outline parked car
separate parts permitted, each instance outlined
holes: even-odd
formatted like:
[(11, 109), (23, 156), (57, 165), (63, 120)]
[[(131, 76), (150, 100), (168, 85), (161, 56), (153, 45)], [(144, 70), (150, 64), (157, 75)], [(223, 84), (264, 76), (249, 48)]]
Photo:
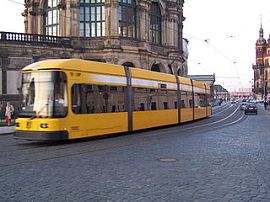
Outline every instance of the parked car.
[(242, 110), (245, 110), (245, 108), (248, 103), (246, 102), (242, 102), (240, 106), (241, 111)]
[(257, 115), (258, 112), (256, 111), (258, 111), (257, 108), (256, 104), (252, 103), (250, 103), (246, 105), (245, 110), (245, 114), (250, 113), (255, 113)]

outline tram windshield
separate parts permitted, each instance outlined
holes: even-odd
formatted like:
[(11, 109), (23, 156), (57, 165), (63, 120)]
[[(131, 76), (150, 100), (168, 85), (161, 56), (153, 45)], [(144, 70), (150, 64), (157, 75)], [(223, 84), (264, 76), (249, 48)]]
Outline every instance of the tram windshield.
[(37, 118), (58, 118), (65, 117), (67, 114), (67, 81), (66, 75), (64, 72), (56, 71), (46, 72), (31, 72), (23, 73), (22, 82), (22, 99), (21, 110), (18, 117)]

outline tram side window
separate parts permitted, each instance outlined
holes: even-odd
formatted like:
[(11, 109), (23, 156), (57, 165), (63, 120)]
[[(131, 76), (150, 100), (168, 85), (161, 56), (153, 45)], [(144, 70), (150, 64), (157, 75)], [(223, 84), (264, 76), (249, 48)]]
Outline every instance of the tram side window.
[(193, 103), (192, 98), (193, 100), (192, 96), (192, 92), (186, 91), (181, 91), (181, 108), (191, 108), (193, 107)]
[(200, 106), (202, 107), (206, 107), (207, 105), (207, 101), (206, 94), (200, 94)]
[(148, 98), (147, 96), (148, 100), (147, 99), (148, 103), (148, 109), (151, 110), (158, 110), (159, 108), (158, 109), (159, 97), (158, 90), (156, 89), (148, 89)]
[(66, 75), (62, 72), (58, 72), (59, 76), (56, 77), (55, 89), (55, 93), (54, 98), (55, 96), (54, 103), (54, 116), (57, 117), (63, 117), (67, 115), (68, 107), (68, 102), (67, 104), (68, 99), (67, 90), (67, 82)]
[(76, 84), (74, 85), (73, 85), (71, 90), (72, 92), (72, 97), (71, 95), (72, 103), (72, 109), (73, 113), (78, 114), (82, 113), (81, 104), (81, 84)]
[(135, 88), (133, 89), (134, 93), (134, 111), (148, 111), (147, 104), (147, 89), (145, 88)]
[(172, 90), (162, 89), (156, 89), (138, 88), (134, 88), (134, 111), (145, 111), (158, 110), (177, 109), (177, 92)]
[(200, 107), (200, 96), (198, 95), (201, 95), (195, 92), (194, 93), (194, 108), (196, 108)]
[(160, 89), (162, 90), (158, 90), (158, 102), (159, 100), (158, 105), (158, 109), (160, 110), (164, 110), (168, 109), (168, 94), (166, 89)]
[(86, 89), (85, 93), (84, 91), (85, 97), (86, 109), (86, 113), (108, 113), (121, 112), (125, 112), (126, 110), (126, 104), (125, 87), (119, 86), (96, 85), (84, 85), (84, 89)]
[(177, 93), (177, 91), (175, 90), (168, 90), (168, 109), (178, 109)]
[(208, 94), (206, 94), (206, 106), (210, 106), (210, 95)]
[(92, 85), (84, 85), (83, 89), (85, 102), (86, 104), (86, 113), (96, 113), (97, 110), (96, 107), (95, 99), (96, 95), (94, 92), (93, 87)]
[(205, 94), (199, 93), (194, 93), (194, 102), (195, 108), (205, 107), (206, 106), (205, 102), (206, 98), (205, 99)]
[(178, 102), (176, 100), (174, 103), (174, 108), (177, 109), (178, 109)]
[(177, 99), (177, 91), (175, 90), (167, 90), (161, 89), (163, 90), (158, 90), (159, 98), (159, 103), (160, 101), (159, 108), (157, 109), (162, 110), (172, 109), (176, 109), (178, 108)]

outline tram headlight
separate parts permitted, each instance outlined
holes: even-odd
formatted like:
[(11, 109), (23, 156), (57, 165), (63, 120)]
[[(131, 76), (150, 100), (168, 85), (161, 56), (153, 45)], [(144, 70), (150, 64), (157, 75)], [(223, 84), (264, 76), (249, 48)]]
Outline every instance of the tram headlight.
[(18, 121), (16, 124), (16, 127), (20, 127), (20, 123)]
[(46, 123), (43, 123), (39, 126), (44, 129), (46, 128), (49, 128), (50, 125)]

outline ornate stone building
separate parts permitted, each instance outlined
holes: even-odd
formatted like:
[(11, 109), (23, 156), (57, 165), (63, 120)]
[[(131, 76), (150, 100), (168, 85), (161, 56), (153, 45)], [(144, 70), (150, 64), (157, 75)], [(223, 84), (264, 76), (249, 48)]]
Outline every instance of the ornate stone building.
[[(0, 32), (0, 76), (3, 80), (0, 84), (0, 101), (12, 100), (17, 100), (19, 96), (19, 92), (21, 69), (28, 64), (41, 60), (55, 58), (77, 58), (129, 66), (178, 75), (186, 76), (188, 72), (186, 62), (188, 55), (183, 53), (183, 40), (182, 36), (183, 22), (183, 8), (184, 0), (25, 0), (25, 9), (23, 13), (25, 25), (25, 33), (14, 33)], [(0, 110), (4, 106), (0, 104)]]
[(267, 96), (270, 92), (270, 35), (267, 42), (264, 38), (263, 30), (262, 25), (259, 31), (259, 38), (256, 43), (256, 64), (253, 64), (254, 76), (254, 85), (253, 92), (258, 95), (256, 96), (262, 97)]
[(28, 34), (48, 35), (72, 38), (72, 47), (74, 48), (71, 57), (82, 58), (82, 59), (99, 61), (121, 65), (123, 64), (145, 69), (182, 75), (187, 73), (187, 70), (183, 68), (184, 59), (182, 55), (182, 48), (183, 6), (184, 0), (25, 0), (25, 10), (23, 14), (25, 18), (25, 29)]

